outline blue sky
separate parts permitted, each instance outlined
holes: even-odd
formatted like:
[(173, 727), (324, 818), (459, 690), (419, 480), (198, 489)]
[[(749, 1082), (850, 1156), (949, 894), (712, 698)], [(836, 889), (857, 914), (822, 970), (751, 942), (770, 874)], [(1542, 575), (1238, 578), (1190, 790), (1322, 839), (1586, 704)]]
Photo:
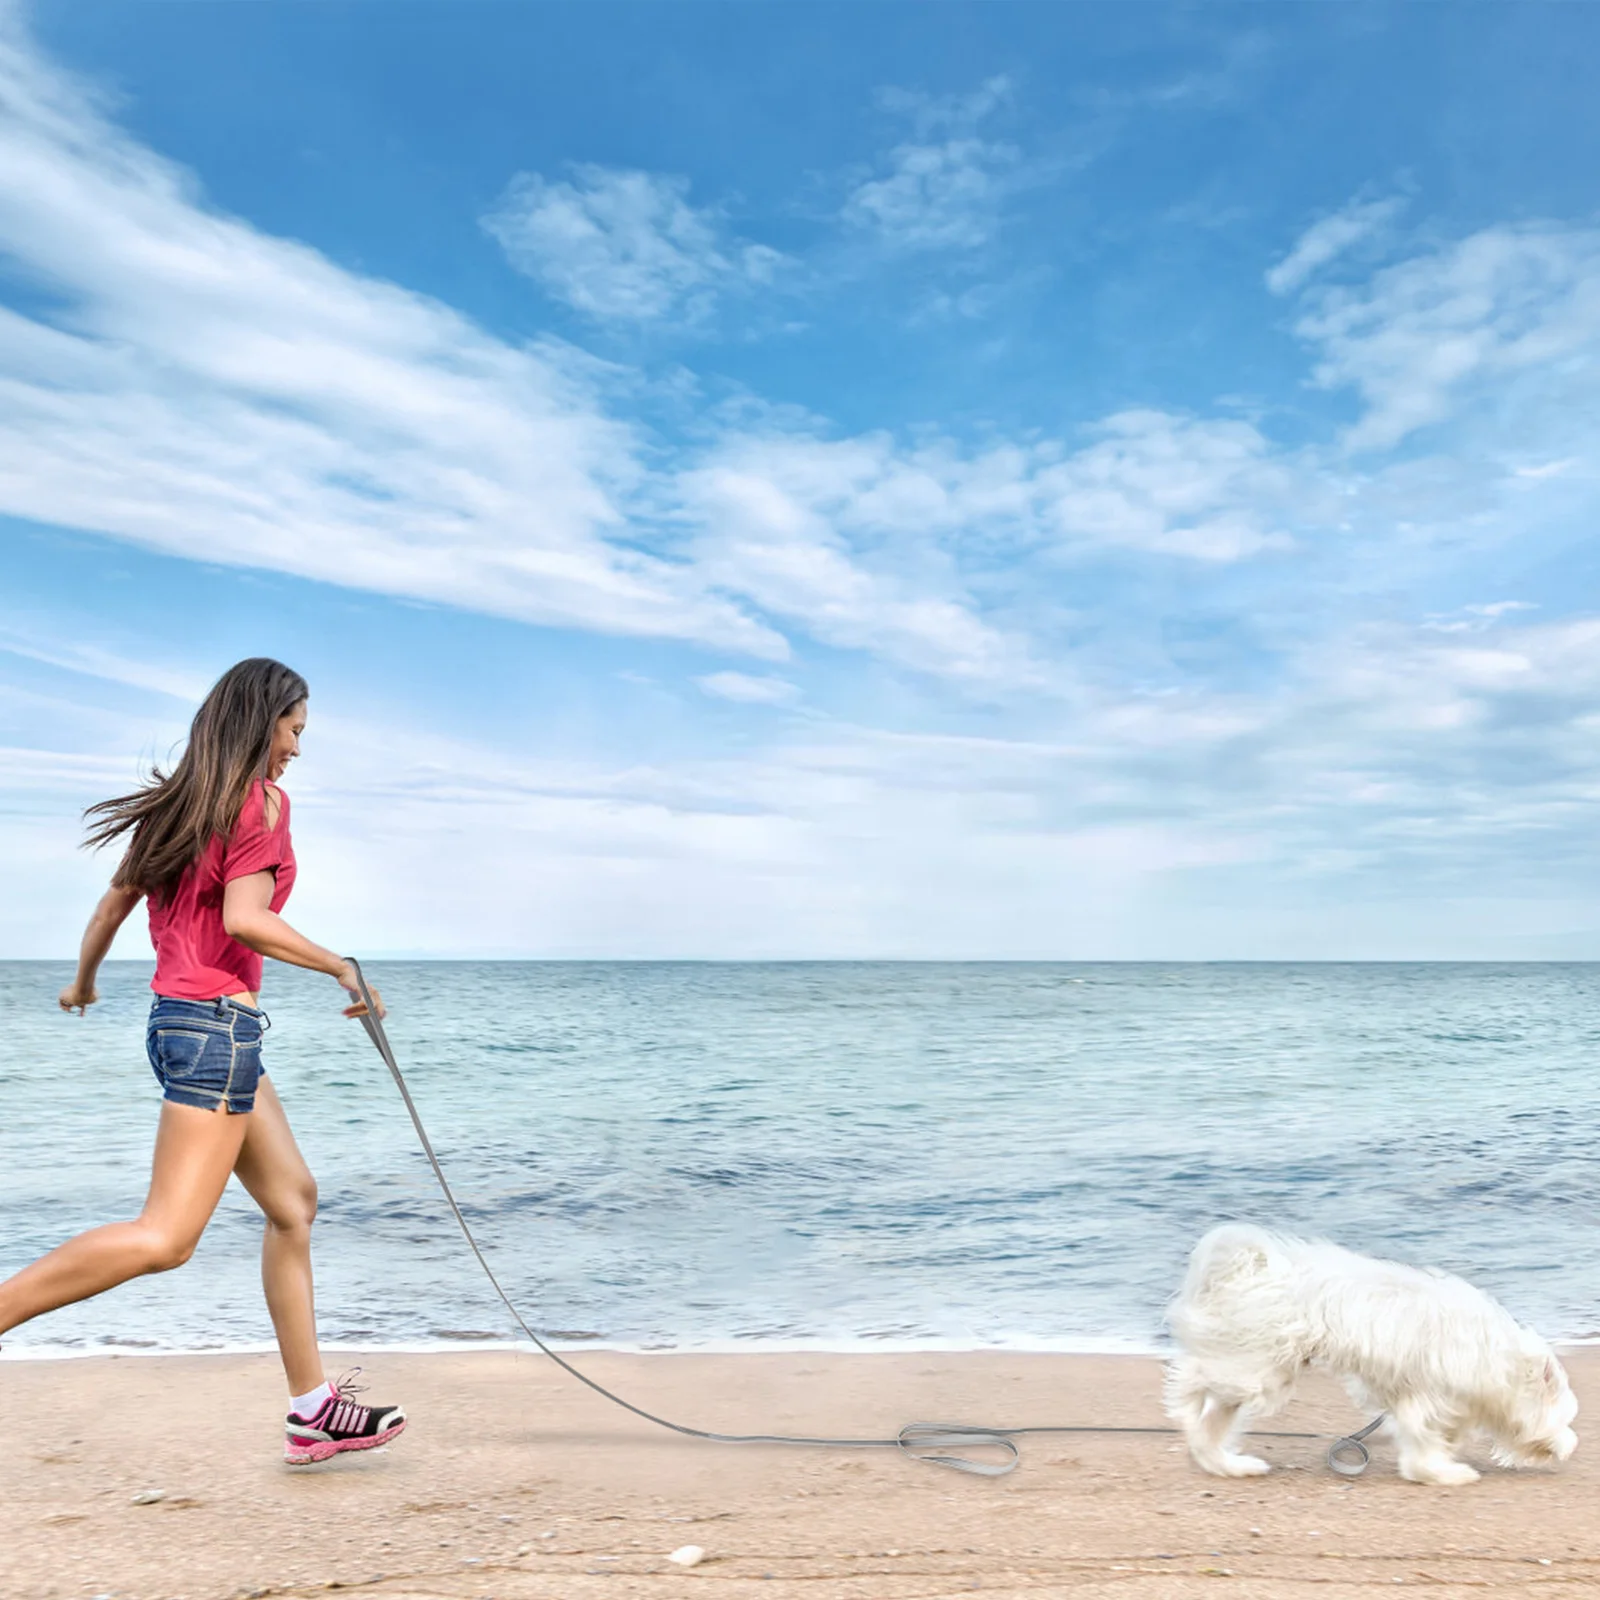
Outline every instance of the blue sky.
[(1600, 46), (1600, 11), (1558, 6), (88, 4), (0, 10), (0, 666), (1, 956), (67, 955), (110, 863), (78, 852), (78, 812), (170, 751), (209, 681), (241, 655), (278, 654), (314, 686), (305, 755), (291, 776), (306, 931), (353, 951), (465, 956), (1259, 958), (1600, 957), (1594, 824), (1600, 789), (1600, 118), (1586, 73)]

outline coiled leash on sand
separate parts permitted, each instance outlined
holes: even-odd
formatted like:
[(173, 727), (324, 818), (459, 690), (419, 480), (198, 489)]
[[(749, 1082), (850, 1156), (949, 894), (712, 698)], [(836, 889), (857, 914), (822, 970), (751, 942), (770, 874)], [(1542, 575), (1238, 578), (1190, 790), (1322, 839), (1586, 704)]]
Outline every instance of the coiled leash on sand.
[[(978, 1475), (999, 1476), (1012, 1472), (1021, 1456), (1015, 1439), (1031, 1434), (1122, 1434), (1173, 1435), (1179, 1431), (1173, 1428), (1088, 1425), (991, 1428), (960, 1424), (909, 1422), (891, 1439), (859, 1439), (768, 1435), (730, 1435), (692, 1428), (654, 1415), (612, 1393), (577, 1369), (546, 1345), (524, 1319), (499, 1282), (465, 1218), (436, 1155), (393, 1052), (358, 961), (348, 957), (365, 1010), (359, 1019), (392, 1075), (441, 1190), (473, 1254), (514, 1321), (533, 1343), (567, 1372), (604, 1397), (640, 1417), (682, 1435), (719, 1443), (867, 1449), (894, 1448), (910, 1458)], [(1358, 1433), (1338, 1439), (1329, 1448), (1326, 1459), (1333, 1470), (1351, 1478), (1363, 1472), (1371, 1457), (1363, 1441), (1385, 1420), (1380, 1416)], [(949, 1451), (990, 1447), (1004, 1454), (1000, 1462), (977, 1461)], [(1255, 1432), (1250, 1437), (1314, 1440), (1322, 1435), (1291, 1432)]]

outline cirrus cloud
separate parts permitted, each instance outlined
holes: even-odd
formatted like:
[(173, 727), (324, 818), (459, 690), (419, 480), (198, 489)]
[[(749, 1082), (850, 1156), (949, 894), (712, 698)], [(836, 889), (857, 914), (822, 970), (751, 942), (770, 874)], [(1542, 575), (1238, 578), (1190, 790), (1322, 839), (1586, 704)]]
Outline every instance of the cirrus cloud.
[(1392, 196), (1380, 201), (1351, 203), (1314, 224), (1303, 234), (1289, 253), (1269, 270), (1264, 279), (1268, 288), (1274, 295), (1285, 295), (1300, 287), (1324, 266), (1385, 226), (1401, 209), (1404, 201)]
[(1593, 407), (1600, 390), (1600, 230), (1581, 226), (1531, 224), (1494, 226), (1383, 269), (1364, 285), (1333, 289), (1316, 298), (1295, 327), (1320, 352), (1313, 380), (1322, 387), (1354, 387), (1366, 408), (1345, 436), (1350, 449), (1389, 450), (1421, 429), (1439, 424), (1498, 387), (1502, 410), (1509, 390), (1530, 380), (1540, 393)]
[(593, 319), (650, 322), (670, 316), (691, 324), (708, 316), (718, 291), (770, 284), (786, 262), (781, 253), (767, 246), (726, 237), (721, 215), (689, 205), (687, 178), (578, 163), (570, 181), (553, 181), (535, 173), (518, 174), (482, 225), (502, 246), (513, 267), (539, 282), (551, 296)]

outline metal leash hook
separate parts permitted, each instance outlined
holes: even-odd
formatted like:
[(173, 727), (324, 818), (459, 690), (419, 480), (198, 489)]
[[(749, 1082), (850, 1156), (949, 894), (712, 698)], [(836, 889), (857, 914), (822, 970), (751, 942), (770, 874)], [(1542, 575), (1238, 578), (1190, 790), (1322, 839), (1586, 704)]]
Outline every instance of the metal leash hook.
[[(683, 1435), (718, 1443), (896, 1450), (909, 1458), (977, 1475), (1002, 1476), (1013, 1471), (1021, 1457), (1015, 1439), (1027, 1434), (1139, 1434), (1172, 1436), (1177, 1430), (1170, 1428), (1079, 1425), (1008, 1429), (916, 1421), (905, 1425), (893, 1439), (859, 1439), (766, 1435), (730, 1435), (692, 1428), (649, 1413), (599, 1385), (547, 1346), (527, 1323), (498, 1280), (470, 1228), (438, 1160), (383, 1028), (376, 1004), (356, 958), (345, 957), (356, 976), (357, 990), (365, 1009), (359, 1020), (391, 1073), (429, 1163), (453, 1215), (482, 1270), (516, 1324), (540, 1350), (587, 1387), (641, 1418)], [(1327, 1454), (1330, 1466), (1342, 1474), (1353, 1477), (1365, 1469), (1369, 1455), (1361, 1442), (1383, 1421), (1381, 1417), (1358, 1434), (1336, 1441)], [(1007, 1458), (998, 1462), (976, 1460), (950, 1452), (960, 1449), (999, 1449)], [(1322, 1436), (1310, 1433), (1258, 1432), (1251, 1436), (1311, 1440)], [(1361, 1460), (1352, 1467), (1335, 1458), (1354, 1448)]]

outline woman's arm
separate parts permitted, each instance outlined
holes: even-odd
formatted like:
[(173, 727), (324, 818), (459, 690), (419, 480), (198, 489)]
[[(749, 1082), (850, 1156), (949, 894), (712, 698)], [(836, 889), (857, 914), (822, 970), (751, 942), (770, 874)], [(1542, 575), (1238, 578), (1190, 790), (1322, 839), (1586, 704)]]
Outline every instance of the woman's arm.
[[(355, 1017), (364, 1014), (367, 1007), (361, 1002), (355, 971), (347, 960), (307, 939), (269, 908), (276, 881), (272, 871), (265, 870), (230, 880), (224, 887), (223, 924), (227, 934), (261, 955), (334, 976), (356, 1002), (345, 1009), (344, 1015)], [(379, 1016), (386, 1015), (381, 999), (369, 985)]]
[(59, 1004), (63, 1010), (84, 1013), (87, 1006), (96, 1003), (98, 998), (95, 982), (98, 971), (123, 923), (142, 897), (142, 891), (130, 888), (111, 887), (102, 897), (90, 919), (81, 944), (77, 974), (73, 982), (60, 993)]

